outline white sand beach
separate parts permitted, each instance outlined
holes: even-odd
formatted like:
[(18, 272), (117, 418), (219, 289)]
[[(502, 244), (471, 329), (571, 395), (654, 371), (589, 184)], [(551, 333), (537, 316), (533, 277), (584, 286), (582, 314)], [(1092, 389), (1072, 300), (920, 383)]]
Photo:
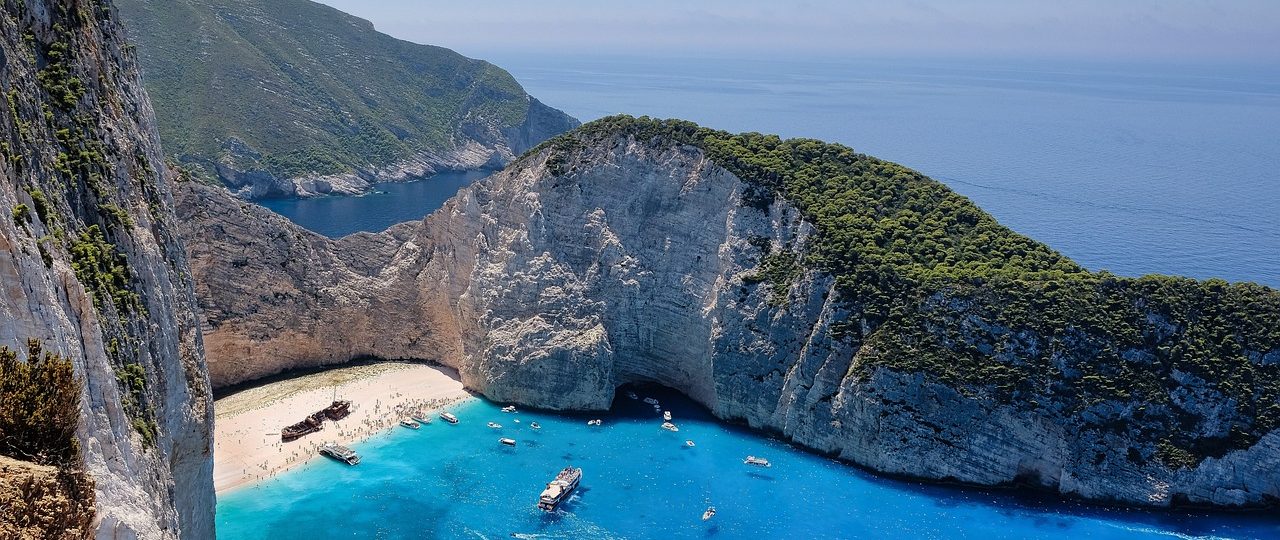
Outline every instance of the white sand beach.
[[(385, 362), (376, 364), (342, 367), (267, 384), (238, 392), (215, 402), (214, 483), (218, 493), (271, 477), (316, 457), (316, 448), (324, 442), (354, 443), (394, 426), (412, 410), (435, 411), (471, 397), (452, 370), (417, 363)], [(287, 443), (280, 441), (280, 430), (329, 405), (335, 397), (352, 401), (352, 414), (340, 421), (326, 421), (323, 430)]]

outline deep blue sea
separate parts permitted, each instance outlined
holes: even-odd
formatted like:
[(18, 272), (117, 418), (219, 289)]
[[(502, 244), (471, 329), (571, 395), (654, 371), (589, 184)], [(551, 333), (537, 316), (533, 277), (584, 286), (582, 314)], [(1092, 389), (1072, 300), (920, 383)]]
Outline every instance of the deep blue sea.
[[(686, 118), (714, 128), (820, 138), (916, 168), (968, 196), (1011, 228), (1045, 242), (1088, 267), (1130, 276), (1159, 273), (1259, 282), (1280, 288), (1280, 66), (1198, 66), (902, 60), (841, 60), (823, 61), (585, 58), (502, 55), (486, 58), (510, 70), (532, 95), (585, 121), (614, 113)], [(331, 237), (419, 218), (433, 203), (457, 189), (452, 181), (395, 199), (363, 197), (351, 208), (334, 208), (332, 199), (271, 203), (272, 207)]]
[[(577, 539), (614, 538), (647, 539), (698, 538), (721, 540), (777, 538), (811, 539), (834, 538), (951, 539), (1280, 538), (1280, 522), (1254, 516), (1142, 512), (1107, 509), (999, 491), (960, 489), (884, 479), (822, 456), (798, 450), (781, 441), (718, 422), (696, 405), (670, 392), (642, 391), (642, 396), (657, 396), (681, 430), (676, 434), (660, 429), (661, 419), (648, 404), (619, 396), (612, 412), (602, 415), (562, 415), (525, 411), (505, 415), (496, 404), (478, 400), (454, 409), (462, 421), (456, 426), (437, 421), (415, 432), (400, 427), (356, 446), (363, 462), (353, 468), (327, 459), (316, 460), (274, 480), (219, 496), (217, 519), (219, 539), (493, 539), (502, 538)], [(580, 489), (552, 515), (534, 508), (543, 485), (567, 464), (585, 469)], [(767, 470), (742, 464), (745, 455), (763, 456), (773, 463)], [(708, 506), (716, 506), (717, 515), (705, 523), (700, 516)], [(516, 438), (517, 448), (500, 446), (498, 437)], [(588, 427), (586, 419), (603, 418), (603, 427)], [(490, 420), (502, 424), (501, 430), (485, 427)], [(530, 421), (540, 422), (541, 430), (529, 429)]]

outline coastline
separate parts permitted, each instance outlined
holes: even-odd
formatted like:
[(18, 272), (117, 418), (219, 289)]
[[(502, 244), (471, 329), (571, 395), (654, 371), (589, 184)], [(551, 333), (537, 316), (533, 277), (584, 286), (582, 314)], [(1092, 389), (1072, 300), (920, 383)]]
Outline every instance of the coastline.
[[(409, 362), (380, 362), (332, 369), (268, 383), (239, 391), (215, 401), (214, 477), (215, 491), (219, 494), (253, 485), (318, 457), (316, 449), (326, 441), (349, 445), (360, 442), (396, 426), (402, 417), (415, 410), (429, 411), (433, 416), (437, 411), (474, 396), (463, 387), (455, 371), (448, 368)], [(351, 415), (339, 421), (326, 421), (323, 430), (287, 443), (280, 441), (280, 430), (329, 405), (335, 398), (353, 401)]]

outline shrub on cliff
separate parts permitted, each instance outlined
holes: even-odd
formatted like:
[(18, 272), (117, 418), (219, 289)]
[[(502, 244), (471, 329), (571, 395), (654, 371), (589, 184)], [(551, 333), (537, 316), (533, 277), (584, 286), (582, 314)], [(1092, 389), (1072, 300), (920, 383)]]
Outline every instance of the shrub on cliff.
[(17, 351), (0, 346), (0, 454), (42, 464), (70, 464), (79, 460), (79, 447), (74, 434), (79, 424), (81, 380), (75, 375), (71, 360), (56, 354), (43, 351), (39, 340), (28, 340), (26, 361), (19, 360)]

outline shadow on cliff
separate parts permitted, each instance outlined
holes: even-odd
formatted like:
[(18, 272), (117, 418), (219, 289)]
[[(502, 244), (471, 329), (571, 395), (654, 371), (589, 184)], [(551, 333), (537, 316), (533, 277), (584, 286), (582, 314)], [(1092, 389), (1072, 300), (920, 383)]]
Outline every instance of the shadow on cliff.
[(452, 379), (461, 383), (461, 377), (456, 369), (438, 363), (427, 361), (398, 359), (392, 360), (375, 357), (362, 357), (338, 364), (297, 368), (288, 370), (264, 377), (214, 389), (214, 399), (219, 400), (236, 394), (240, 392), (308, 375), (316, 374), (339, 369), (388, 363), (396, 363), (425, 365), (436, 369)]

